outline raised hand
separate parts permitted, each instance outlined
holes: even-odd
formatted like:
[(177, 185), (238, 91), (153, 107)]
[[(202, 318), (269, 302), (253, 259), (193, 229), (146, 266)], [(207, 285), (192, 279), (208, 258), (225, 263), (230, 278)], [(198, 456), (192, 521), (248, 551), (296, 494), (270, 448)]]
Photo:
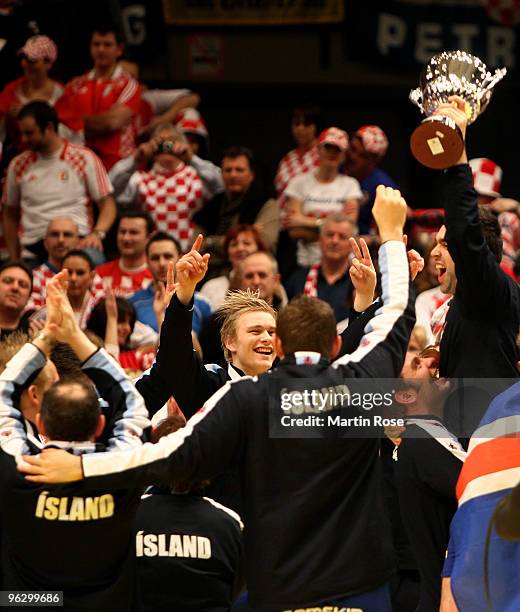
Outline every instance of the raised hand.
[(462, 136), (465, 137), (468, 120), (468, 115), (466, 112), (466, 103), (463, 98), (456, 96), (450, 96), (447, 103), (441, 103), (436, 110), (434, 114), (446, 116), (452, 119), (462, 132)]
[[(417, 276), (424, 268), (425, 262), (423, 257), (414, 249), (407, 250), (407, 254), (409, 265), (410, 277), (413, 282)], [(407, 246), (407, 235), (405, 234), (402, 239), (403, 243)]]
[(201, 255), (200, 250), (203, 240), (202, 234), (199, 234), (194, 243), (191, 250), (178, 260), (175, 267), (177, 284), (176, 292), (178, 298), (182, 303), (187, 304), (191, 301), (197, 284), (203, 279), (207, 271), (210, 254)]
[(166, 284), (159, 281), (154, 295), (153, 306), (154, 313), (156, 317), (158, 328), (160, 328), (164, 319), (166, 309), (168, 306), (174, 293), (176, 292), (178, 285), (174, 280), (175, 269), (175, 265), (172, 261), (168, 263)]
[(68, 281), (68, 270), (61, 271), (48, 281), (46, 286), (47, 292), (46, 302), (47, 314), (47, 318), (45, 328), (53, 335), (55, 339), (64, 342), (68, 342), (79, 332), (79, 327), (67, 295)]
[(413, 282), (417, 276), (424, 268), (425, 263), (423, 258), (416, 250), (412, 249), (407, 252), (410, 271), (410, 277)]
[(407, 205), (399, 190), (394, 189), (383, 185), (379, 185), (376, 190), (376, 196), (374, 205), (372, 211), (373, 216), (377, 224), (381, 241), (384, 242), (391, 240), (402, 240), (403, 236), (403, 230), (406, 219), (407, 211)]
[(350, 244), (355, 257), (352, 261), (349, 271), (350, 277), (356, 292), (354, 303), (355, 311), (362, 312), (373, 302), (377, 279), (375, 270), (366, 241), (361, 238), (358, 244), (354, 238), (349, 238)]
[(114, 291), (111, 287), (107, 287), (106, 291), (105, 302), (105, 309), (108, 320), (117, 320), (118, 316), (118, 310), (117, 303)]

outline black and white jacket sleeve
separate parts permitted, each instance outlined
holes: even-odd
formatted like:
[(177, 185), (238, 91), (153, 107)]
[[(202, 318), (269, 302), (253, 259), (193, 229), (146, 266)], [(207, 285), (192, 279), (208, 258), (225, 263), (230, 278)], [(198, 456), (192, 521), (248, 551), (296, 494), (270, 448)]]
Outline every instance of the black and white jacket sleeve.
[(143, 399), (132, 382), (121, 367), (104, 349), (100, 349), (87, 359), (82, 365), (82, 369), (94, 384), (101, 398), (102, 409), (106, 419), (105, 429), (99, 442), (104, 443), (109, 450), (123, 450), (140, 446), (143, 433), (150, 425), (148, 414)]
[(243, 381), (228, 382), (206, 402), (203, 407), (184, 427), (160, 440), (155, 444), (148, 443), (131, 452), (99, 453), (83, 456), (82, 461), (85, 484), (89, 489), (110, 487), (134, 488), (148, 484), (167, 485), (180, 476), (184, 482), (210, 478), (225, 470), (238, 461), (242, 453), (246, 438), (244, 434), (248, 412), (237, 400), (232, 386)]
[(13, 357), (0, 375), (0, 448), (4, 451), (18, 459), (21, 455), (30, 453), (31, 449), (28, 443), (24, 420), (18, 406), (21, 393), (34, 381), (46, 363), (46, 357), (36, 346), (27, 342)]

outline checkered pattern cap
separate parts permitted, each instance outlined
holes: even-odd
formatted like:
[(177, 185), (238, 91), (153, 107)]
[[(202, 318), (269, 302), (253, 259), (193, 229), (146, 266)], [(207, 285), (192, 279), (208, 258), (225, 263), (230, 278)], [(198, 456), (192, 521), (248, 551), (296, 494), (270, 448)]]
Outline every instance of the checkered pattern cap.
[(44, 35), (35, 35), (28, 39), (18, 53), (25, 56), (30, 60), (36, 61), (41, 60), (47, 60), (51, 63), (55, 62), (58, 54), (57, 47), (53, 40)]
[(496, 21), (507, 27), (511, 28), (517, 26), (520, 22), (520, 0), (481, 0), (481, 3), (489, 15)]
[(331, 127), (326, 129), (320, 134), (319, 139), (319, 145), (329, 144), (338, 147), (342, 151), (346, 151), (349, 145), (348, 136), (346, 132), (336, 127)]
[(389, 143), (387, 137), (381, 128), (375, 125), (366, 125), (359, 128), (356, 133), (361, 139), (364, 147), (367, 152), (377, 155), (381, 157), (384, 156), (388, 148)]
[(470, 166), (473, 174), (474, 187), (478, 194), (493, 197), (501, 197), (500, 191), (501, 187), (502, 173), (501, 167), (491, 160), (486, 158), (476, 158), (469, 161)]
[(176, 125), (184, 134), (189, 133), (198, 135), (204, 138), (208, 138), (208, 132), (203, 119), (198, 111), (193, 108), (187, 108), (180, 112), (176, 117)]

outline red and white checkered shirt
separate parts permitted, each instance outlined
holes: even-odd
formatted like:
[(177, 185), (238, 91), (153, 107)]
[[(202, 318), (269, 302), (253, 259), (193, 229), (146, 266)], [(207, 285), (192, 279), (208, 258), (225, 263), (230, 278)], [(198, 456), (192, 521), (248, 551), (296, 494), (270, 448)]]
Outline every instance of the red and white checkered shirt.
[[(37, 309), (41, 308), (45, 305), (46, 295), (46, 287), (47, 281), (53, 277), (56, 273), (54, 269), (50, 267), (47, 262), (33, 269), (33, 288), (26, 310)], [(93, 281), (91, 292), (96, 302), (105, 296), (105, 292), (102, 278), (96, 274)]]
[(278, 196), (282, 195), (291, 179), (298, 174), (305, 173), (317, 167), (319, 163), (317, 147), (313, 147), (306, 150), (299, 149), (295, 149), (291, 151), (283, 157), (279, 164), (275, 178), (275, 186)]
[(26, 151), (16, 156), (9, 165), (3, 193), (3, 207), (21, 207), (21, 245), (32, 244), (44, 238), (48, 224), (52, 220), (58, 217), (68, 217), (76, 223), (82, 236), (88, 235), (92, 228), (92, 201), (97, 201), (112, 193), (112, 186), (105, 169), (97, 156), (88, 148), (73, 144), (65, 140), (61, 149), (50, 155), (44, 156), (32, 151)]
[(147, 172), (141, 171), (135, 172), (129, 180), (130, 187), (134, 188), (144, 208), (150, 213), (156, 224), (158, 230), (167, 232), (179, 241), (182, 250), (187, 251), (191, 245), (192, 237), (195, 226), (191, 219), (192, 215), (201, 207), (203, 199), (203, 188), (202, 183), (197, 173), (192, 167), (182, 164), (176, 172), (167, 174), (160, 172), (155, 168)]
[(147, 288), (153, 279), (151, 272), (146, 266), (133, 270), (126, 270), (120, 266), (120, 258), (101, 265), (96, 268), (96, 272), (101, 278), (103, 282), (110, 286), (116, 295), (124, 297), (128, 297), (141, 290)]

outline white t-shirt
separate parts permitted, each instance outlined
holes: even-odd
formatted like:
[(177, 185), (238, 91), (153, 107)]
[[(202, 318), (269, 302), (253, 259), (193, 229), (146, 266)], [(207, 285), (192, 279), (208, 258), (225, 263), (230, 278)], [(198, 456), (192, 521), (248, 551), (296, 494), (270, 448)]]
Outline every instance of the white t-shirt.
[[(324, 217), (330, 214), (341, 213), (347, 200), (355, 198), (362, 199), (361, 189), (357, 180), (349, 176), (339, 175), (331, 182), (323, 183), (316, 180), (315, 171), (297, 175), (290, 181), (284, 193), (286, 197), (301, 200), (303, 204), (302, 214), (319, 218)], [(318, 242), (307, 243), (300, 240), (298, 244), (297, 258), (299, 266), (309, 266), (319, 262), (321, 255)]]
[(3, 201), (4, 207), (21, 207), (21, 244), (26, 245), (34, 244), (44, 237), (48, 223), (58, 217), (66, 217), (71, 219), (78, 225), (80, 236), (88, 235), (92, 227), (92, 201), (97, 201), (112, 193), (113, 189), (104, 166), (99, 159), (90, 149), (64, 141), (63, 147), (47, 157), (32, 151), (25, 151), (13, 159), (8, 168)]
[(218, 309), (224, 301), (230, 286), (229, 276), (223, 275), (209, 280), (203, 284), (199, 293), (209, 300), (214, 310)]

